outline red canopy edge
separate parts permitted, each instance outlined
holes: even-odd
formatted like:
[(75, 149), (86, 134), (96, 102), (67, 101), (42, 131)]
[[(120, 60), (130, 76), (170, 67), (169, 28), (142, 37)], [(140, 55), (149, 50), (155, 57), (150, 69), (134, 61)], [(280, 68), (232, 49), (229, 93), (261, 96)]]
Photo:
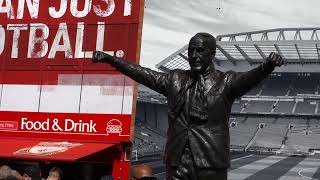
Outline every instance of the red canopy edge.
[(0, 138), (0, 158), (7, 158), (22, 159), (42, 161), (76, 161), (82, 159), (99, 152), (110, 148), (115, 146), (116, 144), (99, 143), (77, 142), (50, 141), (49, 139), (48, 141), (33, 139), (26, 139), (4, 138)]

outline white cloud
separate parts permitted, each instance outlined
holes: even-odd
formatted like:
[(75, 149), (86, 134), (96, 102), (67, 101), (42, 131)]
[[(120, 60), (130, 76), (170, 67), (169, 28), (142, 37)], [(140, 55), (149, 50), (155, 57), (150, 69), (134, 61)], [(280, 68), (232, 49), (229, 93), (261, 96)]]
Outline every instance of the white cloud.
[(305, 0), (303, 1), (293, 0), (217, 0), (146, 0), (146, 6), (144, 20), (142, 43), (141, 64), (150, 68), (154, 69), (156, 64), (167, 57), (172, 53), (184, 46), (195, 33), (202, 31), (211, 33), (215, 35), (241, 32), (268, 29), (294, 27), (311, 27), (318, 26), (320, 22), (318, 18), (320, 2), (319, 0)]

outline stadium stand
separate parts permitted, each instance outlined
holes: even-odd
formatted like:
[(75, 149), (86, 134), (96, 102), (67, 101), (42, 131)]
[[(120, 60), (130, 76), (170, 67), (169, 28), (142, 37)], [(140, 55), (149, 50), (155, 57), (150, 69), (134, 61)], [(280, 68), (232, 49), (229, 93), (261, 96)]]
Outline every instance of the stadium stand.
[(278, 117), (276, 121), (276, 124), (282, 125), (286, 125), (293, 124), (293, 119), (286, 117)]
[(284, 139), (285, 135), (288, 130), (288, 126), (286, 125), (282, 125), (268, 124), (262, 128), (260, 133), (257, 136), (254, 142), (251, 146), (250, 148), (252, 149), (257, 148), (267, 148), (280, 149), (282, 143)]
[[(284, 78), (286, 75), (271, 77), (264, 81), (265, 85), (260, 85), (242, 98), (235, 101), (232, 107), (232, 114), (229, 120), (230, 132), (230, 144), (232, 149), (243, 150), (247, 147), (250, 150), (256, 150), (263, 151), (269, 149), (279, 149), (283, 152), (307, 152), (313, 148), (319, 148), (311, 138), (318, 138), (320, 133), (319, 122), (319, 112), (318, 108), (320, 99), (317, 95), (318, 91), (318, 87), (309, 76), (297, 77), (290, 74), (288, 79)], [(167, 125), (162, 125), (167, 119), (152, 123), (149, 119), (156, 116), (166, 116), (166, 107), (164, 98), (161, 95), (153, 96), (155, 92), (144, 87), (140, 100), (137, 111), (139, 119), (143, 113), (146, 117), (136, 121), (140, 123), (136, 127), (136, 137), (134, 147), (138, 152), (139, 155), (152, 154), (152, 152), (160, 153), (164, 151), (165, 141), (165, 132)], [(159, 107), (150, 108), (151, 103), (153, 107), (156, 104), (163, 106), (161, 112), (164, 115), (159, 115)], [(158, 97), (162, 99), (158, 101), (147, 99), (151, 97)], [(260, 123), (266, 124), (260, 131), (258, 127)], [(291, 130), (287, 131), (289, 125), (294, 126)], [(153, 115), (150, 111), (158, 112), (158, 115)], [(306, 86), (305, 83), (309, 83), (313, 82), (313, 85)], [(142, 107), (141, 102), (147, 103)], [(304, 134), (310, 131), (309, 136)]]
[(258, 112), (269, 113), (271, 112), (272, 106), (275, 102), (276, 101), (250, 101), (247, 106), (242, 112), (249, 112), (254, 113)]
[(134, 149), (135, 150), (137, 151), (138, 155), (142, 155), (147, 154), (153, 152), (163, 152), (166, 139), (166, 137), (159, 129), (155, 129), (149, 126), (145, 126), (139, 123), (137, 123), (135, 128), (135, 132)]
[(319, 82), (319, 79), (315, 77), (306, 76), (308, 77), (295, 76), (294, 83), (292, 83), (293, 88), (292, 89), (293, 91), (289, 94), (291, 95), (308, 94), (315, 94), (315, 93), (317, 90), (317, 85), (320, 84), (315, 82)]
[(230, 144), (231, 148), (237, 149), (241, 148), (245, 148), (253, 137), (258, 128), (257, 129), (257, 125), (247, 124), (241, 123), (237, 123), (237, 125), (233, 127), (230, 128)]
[(262, 84), (259, 84), (258, 86), (254, 88), (246, 94), (248, 95), (257, 96), (261, 95), (262, 90), (261, 92), (262, 88)]
[(297, 107), (296, 105), (295, 113), (310, 114), (314, 114), (315, 112), (316, 103), (313, 101), (305, 101), (301, 102), (297, 102)]
[(295, 103), (296, 102), (290, 101), (278, 101), (278, 103), (276, 104), (273, 112), (275, 113), (284, 114), (291, 114), (293, 110)]
[[(289, 89), (290, 85), (290, 81), (284, 80), (285, 79), (281, 77), (279, 78), (271, 78), (266, 81), (265, 82), (263, 88), (262, 94), (260, 95), (269, 96), (285, 96), (287, 93)], [(273, 87), (277, 87), (276, 89)]]
[(245, 116), (230, 116), (229, 119), (229, 124), (232, 125), (230, 123), (234, 122), (237, 123), (239, 122), (240, 123), (244, 122), (244, 120), (245, 122), (247, 117)]
[(284, 145), (283, 151), (286, 152), (297, 152), (308, 153), (310, 149), (319, 149), (320, 147), (319, 141), (320, 135), (317, 130), (320, 128), (309, 128), (308, 126), (304, 125), (298, 125), (294, 127), (293, 127), (288, 134), (286, 143)]
[(315, 125), (319, 125), (319, 119), (310, 119), (309, 124), (309, 125), (314, 126)]
[(245, 105), (246, 101), (236, 100), (233, 105), (232, 108), (232, 110), (230, 111), (235, 112), (241, 112)]
[[(230, 69), (241, 72), (251, 69), (265, 60), (266, 56), (271, 52), (275, 51), (283, 55), (287, 62), (286, 66), (270, 75), (268, 79), (265, 80), (241, 98), (235, 100), (231, 110), (231, 115), (229, 119), (230, 135), (230, 143), (232, 150), (267, 151), (271, 149), (284, 153), (308, 153), (313, 149), (320, 149), (319, 141), (320, 137), (320, 112), (319, 108), (320, 96), (319, 92), (320, 88), (319, 57), (318, 44), (314, 44), (313, 38), (317, 36), (312, 36), (302, 41), (298, 37), (301, 30), (307, 31), (310, 29), (296, 29), (277, 29), (255, 32), (222, 35), (217, 37), (219, 47), (215, 58), (213, 61), (217, 69), (225, 71)], [(164, 132), (167, 127), (167, 119), (163, 119), (158, 117), (166, 117), (166, 98), (143, 86), (139, 86), (137, 113), (137, 117), (141, 118), (140, 123), (135, 129), (136, 135), (136, 140), (134, 146), (141, 153), (146, 155), (155, 152), (155, 145), (161, 148), (156, 150), (160, 153), (163, 149), (165, 138)], [(187, 45), (180, 49), (161, 62), (156, 66), (159, 70), (166, 71), (177, 68), (184, 69), (189, 69), (186, 59), (187, 53)], [(284, 38), (286, 31), (294, 32), (294, 36)], [(278, 35), (274, 38), (268, 37), (270, 32)], [(240, 36), (246, 36), (242, 40), (236, 39)], [(253, 36), (258, 37), (260, 34), (261, 38), (255, 40)], [(149, 147), (145, 145), (151, 142), (154, 143)], [(154, 130), (150, 132), (146, 128), (146, 126)], [(141, 135), (141, 132), (148, 134), (151, 136)], [(159, 113), (150, 114), (151, 110)], [(236, 46), (239, 48), (228, 48), (232, 46)], [(261, 123), (265, 125), (260, 129)], [(145, 106), (156, 106), (153, 108)], [(152, 133), (158, 131), (163, 133)], [(143, 101), (146, 105), (141, 105)], [(151, 117), (155, 117), (153, 121)]]
[(269, 124), (273, 124), (275, 120), (275, 118), (274, 117), (262, 116), (257, 116), (251, 115), (247, 117), (245, 123), (248, 124), (255, 124), (257, 125), (261, 123)]

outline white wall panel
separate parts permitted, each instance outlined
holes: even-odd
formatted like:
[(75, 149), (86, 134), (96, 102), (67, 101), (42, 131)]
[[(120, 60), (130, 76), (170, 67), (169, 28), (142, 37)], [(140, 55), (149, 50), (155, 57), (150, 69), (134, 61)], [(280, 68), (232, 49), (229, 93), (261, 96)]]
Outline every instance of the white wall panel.
[(74, 113), (79, 113), (81, 85), (43, 85), (41, 88), (40, 107), (39, 111), (42, 112), (55, 112)]
[(123, 87), (119, 86), (83, 86), (82, 89), (82, 93), (80, 111), (82, 113), (92, 113), (113, 114), (121, 114), (122, 108), (123, 97), (121, 94), (117, 95), (108, 95), (103, 92), (112, 91), (116, 91), (120, 92), (123, 91)]
[(18, 85), (4, 84), (2, 90), (1, 104), (1, 108), (0, 109), (3, 111), (21, 111), (38, 112), (39, 101), (40, 87), (39, 85)]

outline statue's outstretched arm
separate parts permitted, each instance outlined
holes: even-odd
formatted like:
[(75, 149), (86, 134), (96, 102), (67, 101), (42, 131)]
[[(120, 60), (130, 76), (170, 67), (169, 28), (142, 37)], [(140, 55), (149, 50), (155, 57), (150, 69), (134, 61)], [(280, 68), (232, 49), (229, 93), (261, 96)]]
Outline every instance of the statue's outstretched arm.
[(266, 62), (255, 68), (251, 70), (241, 74), (233, 72), (230, 72), (227, 82), (230, 86), (231, 90), (231, 96), (232, 98), (236, 98), (241, 96), (245, 94), (249, 91), (256, 86), (270, 74), (273, 72), (274, 68), (278, 66), (279, 67), (283, 65), (284, 61), (282, 57), (279, 54), (272, 52), (266, 60)]
[(137, 82), (142, 84), (156, 91), (157, 92), (167, 96), (167, 93), (170, 80), (169, 79), (169, 74), (155, 71), (148, 68), (143, 67), (139, 65), (131, 63), (127, 61), (120, 58), (117, 58), (106, 53), (99, 51), (95, 51), (93, 54), (93, 63), (107, 63), (116, 68), (116, 69)]

